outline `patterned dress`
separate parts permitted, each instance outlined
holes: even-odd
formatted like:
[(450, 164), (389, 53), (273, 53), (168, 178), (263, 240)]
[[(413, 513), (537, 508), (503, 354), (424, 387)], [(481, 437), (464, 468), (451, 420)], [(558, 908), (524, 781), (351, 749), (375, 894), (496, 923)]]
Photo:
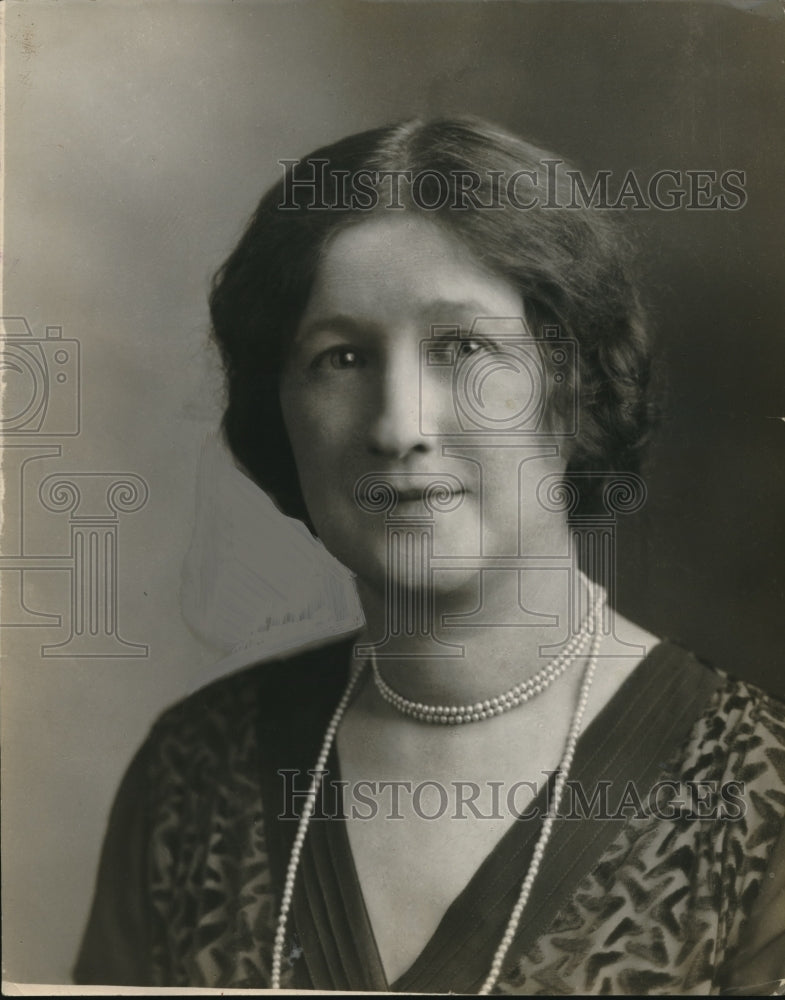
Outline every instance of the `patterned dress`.
[[(530, 899), (494, 992), (517, 994), (704, 994), (726, 992), (774, 993), (785, 964), (785, 706), (754, 687), (711, 670), (672, 642), (662, 642), (643, 660), (580, 738), (566, 795)], [(163, 714), (133, 761), (115, 801), (104, 846), (93, 908), (76, 967), (76, 982), (88, 984), (268, 988), (276, 919), (289, 853), (298, 826), (286, 788), (306, 788), (330, 716), (346, 684), (352, 644), (343, 642), (276, 664), (258, 665), (204, 689)], [(284, 951), (283, 988), (476, 994), (485, 977), (519, 891), (542, 823), (535, 808), (514, 822), (449, 909), (414, 964), (394, 984), (386, 981), (351, 852), (342, 809), (339, 763), (334, 752), (302, 853)], [(536, 801), (545, 809), (547, 786)]]

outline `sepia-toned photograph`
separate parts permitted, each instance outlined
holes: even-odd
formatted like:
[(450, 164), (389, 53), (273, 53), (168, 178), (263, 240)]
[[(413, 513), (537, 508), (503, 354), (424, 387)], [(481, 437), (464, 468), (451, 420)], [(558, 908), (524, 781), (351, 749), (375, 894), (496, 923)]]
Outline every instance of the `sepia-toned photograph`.
[(3, 6), (3, 261), (0, 354), (3, 992), (8, 995), (280, 992), (499, 995), (778, 995), (785, 992), (785, 255), (785, 9), (779, 0), (8, 0)]

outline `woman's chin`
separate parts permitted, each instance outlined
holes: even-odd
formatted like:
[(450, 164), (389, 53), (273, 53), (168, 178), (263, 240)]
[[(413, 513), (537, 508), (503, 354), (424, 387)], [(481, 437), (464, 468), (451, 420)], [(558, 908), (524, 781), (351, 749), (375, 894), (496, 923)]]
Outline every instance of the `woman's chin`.
[[(387, 593), (393, 600), (396, 593), (431, 594), (435, 597), (465, 592), (471, 600), (478, 594), (478, 572), (476, 567), (466, 568), (466, 561), (475, 561), (481, 550), (477, 517), (457, 517), (453, 514), (437, 516), (427, 523), (388, 522), (381, 516), (331, 517), (320, 525), (316, 525), (318, 535), (330, 553), (355, 575), (361, 595), (382, 597)], [(507, 539), (508, 544), (514, 547), (516, 539)]]

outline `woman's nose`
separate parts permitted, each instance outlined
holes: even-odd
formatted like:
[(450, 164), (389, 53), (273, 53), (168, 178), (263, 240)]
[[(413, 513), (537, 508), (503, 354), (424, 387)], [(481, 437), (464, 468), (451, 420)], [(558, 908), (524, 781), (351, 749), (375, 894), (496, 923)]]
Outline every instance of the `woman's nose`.
[(383, 364), (372, 405), (372, 413), (368, 429), (369, 451), (378, 456), (401, 459), (412, 453), (425, 453), (431, 450), (431, 439), (422, 426), (423, 407), (428, 408), (434, 403), (428, 397), (428, 387), (421, 378), (419, 356), (409, 356), (402, 353)]

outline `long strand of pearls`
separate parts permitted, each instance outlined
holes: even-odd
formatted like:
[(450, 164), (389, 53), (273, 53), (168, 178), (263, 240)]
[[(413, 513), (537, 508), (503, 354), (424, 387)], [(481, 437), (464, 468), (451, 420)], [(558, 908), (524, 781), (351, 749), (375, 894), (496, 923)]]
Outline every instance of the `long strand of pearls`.
[(480, 990), (478, 995), (488, 995), (496, 984), (502, 969), (502, 964), (513, 941), (547, 847), (573, 760), (590, 691), (596, 668), (601, 635), (595, 618), (594, 633), (590, 655), (585, 670), (578, 703), (569, 729), (564, 752), (555, 780), (551, 806), (545, 819), (518, 899), (512, 912), (505, 932), (495, 954), (488, 976)]
[[(494, 987), (501, 973), (502, 965), (515, 936), (546, 850), (573, 760), (597, 663), (601, 636), (599, 620), (606, 597), (604, 590), (592, 583), (592, 602), (589, 616), (592, 641), (577, 706), (570, 725), (563, 755), (557, 772), (550, 809), (544, 821), (521, 891), (495, 955), (488, 975), (480, 990), (480, 995), (488, 995)], [(271, 976), (271, 989), (279, 991), (282, 959), (288, 918), (302, 849), (329, 753), (342, 718), (347, 708), (357, 681), (363, 671), (361, 666), (353, 674), (327, 728), (298, 827), (287, 870), (274, 943)]]
[(594, 600), (578, 631), (559, 654), (527, 680), (519, 683), (500, 695), (469, 705), (434, 705), (416, 702), (406, 698), (387, 684), (382, 677), (376, 659), (372, 653), (371, 662), (375, 684), (382, 698), (400, 712), (418, 721), (433, 724), (455, 725), (480, 721), (502, 714), (528, 701), (545, 690), (562, 675), (588, 644), (594, 619), (605, 600), (605, 590), (594, 585), (592, 589)]
[(349, 703), (355, 685), (362, 672), (363, 665), (359, 665), (354, 671), (327, 728), (319, 757), (316, 764), (293, 845), (287, 870), (274, 943), (271, 976), (271, 989), (280, 989), (281, 967), (288, 915), (291, 907), (295, 881), (301, 854), (310, 819), (314, 810), (318, 791), (325, 769), (327, 758), (343, 715)]

